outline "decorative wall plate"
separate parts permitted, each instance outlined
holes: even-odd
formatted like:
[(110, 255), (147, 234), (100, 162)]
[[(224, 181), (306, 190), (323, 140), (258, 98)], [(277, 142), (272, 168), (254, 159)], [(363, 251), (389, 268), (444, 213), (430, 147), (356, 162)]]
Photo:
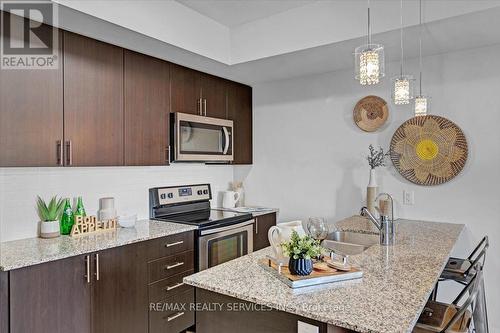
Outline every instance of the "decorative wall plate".
[(390, 148), (391, 159), (395, 167), (404, 178), (416, 184), (428, 186), (437, 185), (447, 182), (459, 174), (465, 165), (468, 155), (468, 148), (466, 138), (462, 131), (457, 125), (445, 118), (438, 116), (428, 115), (414, 117), (405, 122), (397, 129), (392, 138)]
[(353, 111), (353, 115), (355, 124), (361, 129), (367, 132), (371, 132), (375, 131), (383, 125), (386, 121), (388, 117), (388, 109), (386, 101), (380, 97), (371, 95), (363, 98), (357, 103)]

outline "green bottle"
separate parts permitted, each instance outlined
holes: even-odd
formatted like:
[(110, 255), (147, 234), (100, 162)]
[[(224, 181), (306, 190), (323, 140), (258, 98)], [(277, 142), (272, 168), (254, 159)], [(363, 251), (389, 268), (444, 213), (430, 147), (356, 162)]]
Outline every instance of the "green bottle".
[(71, 206), (70, 201), (67, 197), (65, 200), (65, 204), (60, 222), (60, 231), (62, 235), (69, 235), (71, 231), (72, 227), (74, 223), (74, 215)]
[(83, 201), (81, 195), (77, 200), (77, 204), (76, 209), (74, 213), (75, 216), (86, 216), (86, 213), (83, 205)]

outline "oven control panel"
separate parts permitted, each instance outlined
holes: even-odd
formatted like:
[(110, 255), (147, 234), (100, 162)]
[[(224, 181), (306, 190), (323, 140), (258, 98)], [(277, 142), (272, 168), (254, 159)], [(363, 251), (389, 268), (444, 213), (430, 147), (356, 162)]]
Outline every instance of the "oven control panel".
[(211, 199), (211, 190), (209, 184), (204, 184), (200, 185), (196, 185), (182, 186), (159, 188), (157, 189), (158, 193), (158, 199), (160, 205), (165, 205), (178, 203), (199, 201)]

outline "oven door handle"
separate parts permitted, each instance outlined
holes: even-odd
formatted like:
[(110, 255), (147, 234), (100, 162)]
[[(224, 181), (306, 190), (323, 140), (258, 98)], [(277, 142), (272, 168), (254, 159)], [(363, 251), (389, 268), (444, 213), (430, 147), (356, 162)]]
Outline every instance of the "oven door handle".
[(223, 126), (225, 127), (222, 127), (224, 134), (225, 142), (225, 146), (223, 152), (224, 155), (226, 155), (229, 149), (230, 144), (229, 139), (229, 133), (227, 127)]
[(252, 225), (254, 223), (254, 219), (253, 219), (237, 224), (231, 225), (213, 229), (204, 230), (200, 231), (200, 235), (202, 236), (212, 234), (221, 232), (229, 230), (236, 229), (244, 227), (248, 225)]

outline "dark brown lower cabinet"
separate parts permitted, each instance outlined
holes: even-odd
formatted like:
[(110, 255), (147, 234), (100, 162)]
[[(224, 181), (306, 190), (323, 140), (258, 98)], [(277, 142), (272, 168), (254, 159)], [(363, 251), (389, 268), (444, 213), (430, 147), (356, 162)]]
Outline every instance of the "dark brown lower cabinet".
[(200, 311), (196, 313), (196, 333), (231, 333), (235, 332), (242, 333), (296, 333), (299, 321), (318, 327), (318, 333), (327, 333), (327, 324), (319, 322), (288, 313), (272, 309), (262, 306), (255, 305), (253, 311), (230, 311), (241, 307), (243, 309), (252, 307), (251, 303), (227, 296), (201, 289), (196, 289), (196, 298), (199, 307), (209, 309), (215, 304), (222, 307), (223, 311)]
[[(182, 278), (193, 273), (194, 251), (193, 245), (194, 237), (193, 231), (143, 242), (140, 242), (110, 249), (5, 272), (0, 272), (0, 333), (161, 333), (178, 333), (194, 325), (194, 312), (183, 311), (173, 307), (164, 311), (150, 312), (150, 303), (160, 302), (183, 303), (190, 304), (194, 302), (194, 288), (183, 284)], [(150, 276), (151, 263), (162, 263), (156, 275)]]
[(14, 270), (9, 272), (10, 288), (10, 333), (69, 333), (86, 333), (91, 332), (91, 281), (87, 279), (87, 256), (77, 256), (65, 259)]
[(148, 326), (148, 289), (147, 282), (148, 278), (147, 269), (147, 242), (128, 245), (103, 251), (93, 254), (94, 274), (92, 293), (92, 305), (93, 311), (92, 316), (93, 328), (92, 333), (130, 333), (147, 332)]
[(271, 227), (272, 226), (276, 225), (276, 213), (271, 213), (256, 217), (255, 220), (254, 233), (253, 250), (256, 251), (266, 247), (270, 246), (268, 238), (268, 232)]

